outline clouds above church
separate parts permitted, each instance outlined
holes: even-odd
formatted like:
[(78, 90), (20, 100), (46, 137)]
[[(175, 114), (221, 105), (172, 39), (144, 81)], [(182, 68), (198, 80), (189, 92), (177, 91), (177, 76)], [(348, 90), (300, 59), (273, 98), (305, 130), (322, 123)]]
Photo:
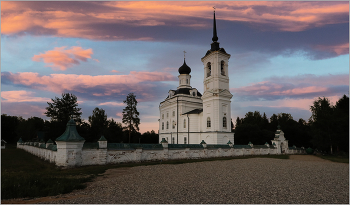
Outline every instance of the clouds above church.
[(230, 91), (234, 94), (232, 106), (232, 117), (242, 116), (249, 111), (268, 109), (270, 113), (286, 111), (308, 118), (305, 113), (313, 99), (322, 96), (329, 97), (334, 100), (348, 93), (349, 73), (349, 2), (319, 1), (300, 2), (270, 1), (146, 1), (27, 1), (1, 1), (1, 63), (2, 113), (20, 115), (24, 117), (37, 116), (44, 117), (46, 102), (55, 97), (60, 97), (63, 92), (69, 92), (77, 95), (85, 120), (95, 107), (104, 108), (109, 117), (119, 118), (123, 108), (123, 101), (128, 93), (134, 92), (138, 100), (141, 118), (141, 131), (157, 130), (157, 122), (159, 111), (159, 103), (166, 98), (170, 89), (176, 90), (178, 83), (178, 69), (183, 63), (183, 51), (186, 51), (186, 64), (191, 67), (191, 85), (203, 94), (203, 66), (201, 59), (210, 47), (213, 31), (213, 6), (216, 6), (217, 31), (220, 44), (231, 56), (229, 63)]
[(219, 39), (226, 41), (239, 49), (243, 49), (252, 51), (259, 50), (276, 54), (280, 52), (294, 52), (300, 50), (307, 51), (312, 58), (325, 58), (348, 53), (348, 32), (342, 32), (348, 30), (349, 9), (348, 2), (226, 2), (158, 2), (54, 2), (50, 3), (26, 2), (2, 2), (2, 11), (1, 34), (6, 35), (48, 35), (67, 38), (82, 38), (94, 40), (121, 41), (127, 40), (131, 41), (174, 41), (201, 44), (206, 36), (200, 34), (211, 30), (212, 21), (210, 13), (214, 4), (220, 13), (218, 17)]

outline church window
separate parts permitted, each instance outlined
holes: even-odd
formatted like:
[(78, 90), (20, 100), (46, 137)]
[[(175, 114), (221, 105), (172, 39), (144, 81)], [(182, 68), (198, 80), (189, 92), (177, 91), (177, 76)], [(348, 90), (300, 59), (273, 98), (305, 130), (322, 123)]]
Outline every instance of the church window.
[(184, 123), (183, 127), (186, 128), (186, 119), (184, 119)]
[(221, 61), (221, 75), (225, 76), (224, 65), (225, 65), (224, 61)]
[(176, 125), (174, 120), (172, 123), (172, 128), (175, 129), (175, 125)]
[(173, 116), (175, 116), (175, 111), (173, 111)]
[(184, 137), (184, 144), (187, 144), (187, 139), (188, 138)]
[(211, 76), (211, 64), (209, 61), (207, 64), (208, 71), (207, 72), (207, 77)]
[(227, 121), (226, 117), (223, 117), (223, 127), (226, 128), (227, 128)]
[(210, 128), (211, 126), (211, 121), (209, 116), (207, 119), (207, 127)]
[(164, 130), (164, 122), (162, 122), (162, 130)]
[(193, 92), (193, 96), (195, 96), (195, 92)]
[(166, 129), (169, 129), (169, 122), (167, 120)]

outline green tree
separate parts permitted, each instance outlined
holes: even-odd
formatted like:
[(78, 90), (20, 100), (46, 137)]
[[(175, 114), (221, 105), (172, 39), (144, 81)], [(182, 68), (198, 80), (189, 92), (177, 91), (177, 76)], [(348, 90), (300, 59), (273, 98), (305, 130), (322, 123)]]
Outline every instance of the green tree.
[(158, 144), (159, 142), (159, 135), (154, 132), (156, 131), (152, 130), (151, 131), (151, 132), (148, 131), (142, 134), (141, 139), (141, 143), (143, 143)]
[(81, 137), (83, 137), (87, 142), (92, 141), (94, 135), (91, 132), (91, 127), (89, 123), (88, 123), (83, 119), (82, 119), (75, 124), (77, 124), (76, 127), (77, 131)]
[(49, 106), (45, 108), (47, 111), (45, 112), (46, 116), (51, 118), (51, 121), (55, 121), (66, 124), (69, 120), (72, 115), (74, 118), (79, 120), (82, 113), (83, 112), (80, 112), (81, 108), (78, 108), (77, 98), (75, 95), (68, 93), (63, 93), (61, 98), (55, 97), (55, 99), (51, 99), (53, 103), (47, 102)]
[(21, 120), (23, 120), (22, 117), (13, 116), (9, 116), (6, 114), (2, 114), (1, 117), (1, 138), (5, 140), (6, 142), (11, 143), (18, 141), (19, 137), (17, 135), (16, 130)]
[(334, 109), (331, 105), (329, 99), (322, 97), (324, 98), (319, 98), (312, 103), (314, 104), (310, 107), (312, 114), (311, 118), (312, 122), (312, 143), (320, 149), (327, 149), (328, 146), (332, 155), (333, 153), (333, 146), (337, 144), (335, 128), (335, 120)]
[(349, 97), (345, 95), (343, 95), (343, 97), (338, 100), (334, 108), (335, 115), (335, 119), (336, 135), (338, 143), (337, 147), (337, 151), (341, 150), (347, 152), (348, 154), (349, 150)]
[(140, 125), (139, 113), (136, 108), (137, 104), (136, 96), (132, 93), (129, 93), (125, 101), (122, 101), (127, 105), (123, 110), (123, 116), (122, 121), (125, 125), (126, 123), (126, 130), (128, 130), (129, 134), (129, 144), (131, 141), (131, 133), (140, 131), (139, 130), (139, 123)]
[(107, 122), (108, 126), (106, 131), (105, 138), (109, 141), (107, 142), (115, 143), (119, 143), (124, 140), (123, 139), (125, 135), (125, 132), (123, 132), (123, 128), (121, 123), (119, 122), (114, 121), (113, 117), (111, 120), (107, 120)]
[(107, 115), (105, 114), (105, 110), (96, 107), (93, 111), (92, 115), (88, 117), (88, 121), (89, 121), (91, 128), (92, 139), (86, 140), (91, 141), (93, 141), (98, 140), (101, 136), (105, 134), (105, 129), (106, 131), (108, 123), (107, 120)]
[(44, 120), (38, 117), (31, 117), (26, 120), (25, 119), (21, 119), (19, 122), (19, 124), (16, 130), (17, 135), (20, 137), (25, 141), (33, 139), (38, 137), (38, 131), (43, 131), (44, 125)]

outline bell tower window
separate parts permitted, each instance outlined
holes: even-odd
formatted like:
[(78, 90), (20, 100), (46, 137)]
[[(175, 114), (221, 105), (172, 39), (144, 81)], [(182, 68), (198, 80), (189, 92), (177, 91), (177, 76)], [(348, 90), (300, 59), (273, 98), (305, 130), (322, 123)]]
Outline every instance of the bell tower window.
[(226, 117), (223, 117), (223, 127), (226, 128), (227, 128), (227, 121)]
[(225, 76), (225, 69), (224, 71), (225, 62), (223, 61), (221, 61), (221, 75)]
[(207, 64), (207, 70), (208, 68), (207, 73), (207, 77), (210, 77), (211, 75), (211, 64), (209, 61)]

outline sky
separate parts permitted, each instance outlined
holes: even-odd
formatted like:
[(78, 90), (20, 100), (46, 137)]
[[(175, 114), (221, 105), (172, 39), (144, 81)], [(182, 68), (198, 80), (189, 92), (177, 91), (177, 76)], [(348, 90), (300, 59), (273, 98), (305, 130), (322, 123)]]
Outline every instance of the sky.
[(216, 9), (218, 42), (231, 56), (229, 64), (230, 91), (233, 95), (231, 102), (232, 119), (234, 123), (237, 117), (243, 118), (247, 112), (258, 111), (270, 118), (272, 114), (290, 113), (295, 121), (301, 118), (306, 121), (311, 117), (310, 106), (319, 97), (327, 97), (333, 104), (345, 94), (349, 96), (349, 1), (310, 1), (306, 2), (250, 1), (149, 1), (145, 2), (129, 1), (30, 2), (11, 2), (1, 1), (1, 113), (28, 118), (34, 116), (49, 120), (44, 113), (48, 103), (52, 98), (61, 97), (63, 93), (71, 93), (77, 96), (83, 119), (87, 120), (95, 107), (104, 109), (109, 119), (121, 122), (125, 99), (130, 92), (134, 93), (138, 102), (137, 108), (140, 114), (140, 132), (158, 131), (159, 105), (167, 96), (170, 89), (176, 89), (178, 85), (178, 68), (183, 65), (184, 51), (186, 51), (186, 63), (191, 69), (191, 86), (203, 93), (204, 66), (200, 60), (210, 48), (213, 31), (213, 5)]

